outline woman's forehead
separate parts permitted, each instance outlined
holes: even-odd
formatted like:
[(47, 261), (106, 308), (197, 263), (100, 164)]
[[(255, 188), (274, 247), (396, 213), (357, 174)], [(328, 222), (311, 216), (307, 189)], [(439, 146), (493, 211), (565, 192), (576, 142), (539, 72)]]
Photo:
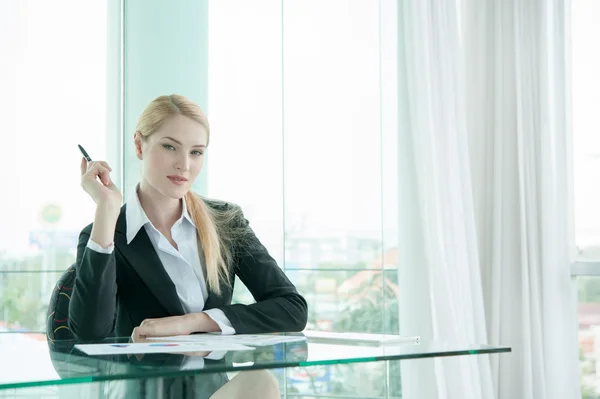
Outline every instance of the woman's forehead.
[(183, 144), (187, 144), (192, 145), (201, 144), (205, 145), (207, 140), (208, 135), (205, 127), (192, 119), (184, 116), (178, 115), (166, 121), (153, 135), (156, 139), (171, 138), (181, 142)]

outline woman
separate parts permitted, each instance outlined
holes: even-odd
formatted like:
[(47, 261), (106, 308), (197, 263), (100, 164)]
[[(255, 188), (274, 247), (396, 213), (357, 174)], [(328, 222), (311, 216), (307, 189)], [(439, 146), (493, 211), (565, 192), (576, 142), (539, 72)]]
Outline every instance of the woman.
[[(251, 230), (239, 207), (229, 203), (202, 198), (189, 191), (201, 170), (205, 152), (209, 143), (209, 124), (202, 110), (187, 98), (176, 95), (158, 97), (149, 104), (140, 116), (134, 136), (135, 151), (143, 166), (141, 179), (131, 200), (121, 208), (122, 196), (110, 177), (111, 167), (105, 162), (81, 162), (81, 185), (96, 203), (95, 222), (84, 228), (80, 235), (77, 253), (76, 279), (69, 307), (69, 327), (77, 338), (85, 340), (99, 340), (111, 335), (140, 337), (181, 335), (197, 332), (221, 332), (225, 334), (237, 334), (298, 331), (304, 330), (307, 319), (307, 304)], [(235, 274), (247, 286), (257, 302), (249, 305), (231, 304)]]

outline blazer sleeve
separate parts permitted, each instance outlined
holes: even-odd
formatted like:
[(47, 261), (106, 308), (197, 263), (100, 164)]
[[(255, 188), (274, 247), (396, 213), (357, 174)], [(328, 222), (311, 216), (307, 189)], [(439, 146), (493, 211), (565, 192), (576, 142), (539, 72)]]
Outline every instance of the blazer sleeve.
[(111, 254), (100, 253), (86, 247), (91, 234), (92, 225), (89, 225), (80, 232), (76, 261), (76, 275), (70, 302), (68, 324), (74, 335), (81, 340), (99, 340), (108, 337), (114, 330), (116, 315), (116, 298), (117, 294), (115, 249)]
[(294, 332), (301, 331), (305, 328), (307, 321), (307, 302), (300, 294), (250, 228), (248, 220), (240, 213), (239, 228), (247, 229), (248, 235), (241, 247), (235, 251), (234, 272), (249, 290), (257, 302), (249, 305), (239, 304), (225, 305), (217, 308), (222, 310), (230, 321), (237, 334), (247, 334), (277, 332)]

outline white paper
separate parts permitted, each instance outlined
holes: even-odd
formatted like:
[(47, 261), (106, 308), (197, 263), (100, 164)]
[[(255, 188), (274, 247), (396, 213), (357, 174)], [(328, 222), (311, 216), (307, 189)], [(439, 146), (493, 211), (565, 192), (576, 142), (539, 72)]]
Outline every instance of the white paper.
[(163, 337), (153, 337), (147, 339), (174, 342), (192, 342), (198, 344), (214, 345), (225, 344), (229, 345), (233, 344), (253, 346), (267, 346), (280, 343), (305, 341), (307, 337), (301, 336), (284, 336), (269, 334), (246, 334), (232, 335), (210, 334), (194, 334), (190, 335)]
[(201, 344), (190, 342), (157, 342), (153, 343), (124, 343), (102, 344), (83, 344), (75, 345), (76, 348), (89, 355), (139, 354), (160, 353), (176, 353), (199, 352), (229, 351), (248, 350), (254, 350), (254, 348), (239, 344), (226, 343), (218, 344)]

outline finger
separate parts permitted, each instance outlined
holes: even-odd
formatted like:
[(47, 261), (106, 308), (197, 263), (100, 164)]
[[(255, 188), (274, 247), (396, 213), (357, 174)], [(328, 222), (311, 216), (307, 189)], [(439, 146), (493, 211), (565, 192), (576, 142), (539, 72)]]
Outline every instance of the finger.
[(102, 165), (108, 169), (110, 170), (108, 171), (112, 171), (112, 169), (107, 162), (103, 161), (98, 161), (98, 163)]
[(106, 167), (99, 162), (97, 161), (93, 161), (87, 162), (86, 160), (87, 164), (87, 172), (90, 173), (96, 173), (100, 170), (105, 169), (109, 170)]
[(98, 163), (97, 161), (89, 161), (88, 163), (86, 159), (87, 167), (87, 171), (93, 170)]
[(82, 159), (80, 165), (81, 176), (83, 176), (87, 171), (87, 161), (84, 156)]
[(104, 166), (98, 162), (93, 162), (88, 165), (88, 174), (99, 178), (103, 185), (107, 186), (111, 183), (110, 176), (110, 171)]
[(145, 326), (140, 325), (139, 327), (136, 327), (137, 333), (137, 339), (139, 340), (148, 336), (150, 336), (151, 332), (151, 327), (147, 325)]
[(134, 343), (136, 343), (140, 342), (141, 338), (141, 335), (140, 330), (143, 329), (139, 326), (133, 329), (132, 335), (131, 337)]
[(106, 168), (110, 171), (112, 171), (112, 169), (109, 164), (105, 161), (90, 161), (88, 164), (88, 170), (89, 170), (98, 165), (101, 165)]
[(110, 174), (109, 170), (104, 167), (101, 168), (99, 176), (101, 181), (105, 186), (109, 186), (111, 183)]

